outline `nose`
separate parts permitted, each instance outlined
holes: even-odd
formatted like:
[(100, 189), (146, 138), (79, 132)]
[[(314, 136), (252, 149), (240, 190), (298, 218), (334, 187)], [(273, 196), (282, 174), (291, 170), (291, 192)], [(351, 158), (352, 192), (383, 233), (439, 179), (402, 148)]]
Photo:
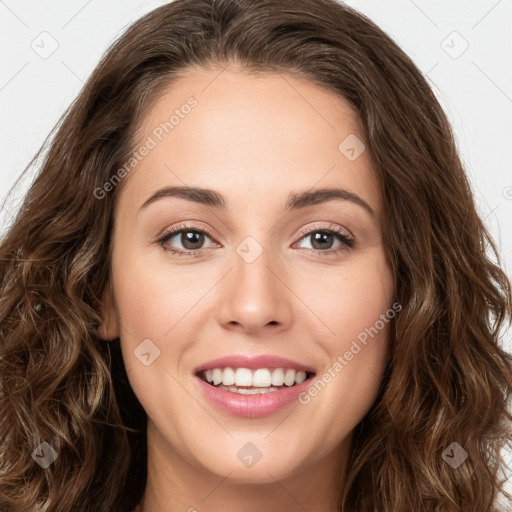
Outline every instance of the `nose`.
[(219, 323), (225, 328), (247, 333), (254, 336), (279, 332), (288, 328), (292, 319), (292, 302), (293, 296), (284, 266), (271, 256), (270, 251), (264, 250), (252, 263), (235, 253), (232, 261), (233, 267), (221, 284), (219, 303), (217, 313)]

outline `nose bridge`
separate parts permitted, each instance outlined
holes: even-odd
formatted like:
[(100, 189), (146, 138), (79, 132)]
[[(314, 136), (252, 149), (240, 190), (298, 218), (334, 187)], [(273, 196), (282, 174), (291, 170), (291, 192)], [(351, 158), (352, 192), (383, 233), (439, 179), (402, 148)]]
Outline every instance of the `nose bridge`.
[(248, 236), (235, 247), (232, 263), (233, 267), (226, 286), (222, 292), (219, 319), (224, 325), (235, 323), (251, 330), (261, 328), (270, 323), (286, 324), (290, 320), (291, 313), (289, 301), (290, 293), (278, 277), (284, 271), (280, 263), (280, 258), (276, 257), (274, 250), (269, 245), (269, 237), (262, 237), (258, 240), (252, 236)]

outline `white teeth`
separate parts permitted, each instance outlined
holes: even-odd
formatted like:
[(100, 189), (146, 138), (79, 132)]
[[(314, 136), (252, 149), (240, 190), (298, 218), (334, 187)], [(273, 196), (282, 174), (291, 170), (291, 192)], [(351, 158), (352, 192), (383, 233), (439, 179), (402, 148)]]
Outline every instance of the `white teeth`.
[(295, 382), (295, 371), (293, 370), (287, 370), (285, 374), (284, 381), (285, 385), (290, 386), (292, 386)]
[(307, 375), (305, 371), (298, 371), (296, 374), (295, 379), (295, 383), (298, 384), (299, 384), (305, 381), (307, 377)]
[(235, 373), (235, 385), (238, 386), (252, 386), (252, 374), (251, 370), (244, 368), (238, 368)]
[[(230, 367), (206, 370), (203, 374), (206, 381), (221, 388), (230, 386), (234, 389), (238, 389), (233, 386), (242, 387), (251, 387), (264, 389), (276, 390), (284, 385), (289, 387), (304, 382), (307, 377), (306, 372), (301, 370), (285, 369), (282, 368), (274, 369), (261, 368), (254, 371), (246, 368), (240, 368), (234, 369)], [(253, 390), (249, 390), (250, 394), (254, 394)]]
[(213, 384), (216, 385), (217, 385), (222, 382), (223, 377), (223, 373), (221, 369), (216, 368), (214, 369), (213, 370)]
[(272, 376), (271, 384), (274, 386), (282, 386), (284, 383), (284, 374), (283, 369), (277, 369), (273, 371)]
[(255, 387), (265, 388), (271, 386), (272, 377), (271, 372), (267, 369), (257, 369), (252, 376), (252, 386)]
[(223, 374), (222, 384), (226, 386), (229, 386), (235, 384), (235, 373), (233, 369), (231, 368), (225, 368)]

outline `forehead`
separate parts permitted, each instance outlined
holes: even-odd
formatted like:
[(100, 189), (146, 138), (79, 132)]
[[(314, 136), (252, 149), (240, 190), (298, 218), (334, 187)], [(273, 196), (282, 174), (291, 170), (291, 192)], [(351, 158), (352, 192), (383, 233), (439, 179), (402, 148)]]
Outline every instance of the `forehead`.
[(358, 116), (348, 102), (330, 90), (288, 74), (268, 73), (253, 75), (240, 70), (190, 68), (158, 97), (144, 117), (137, 132), (136, 149), (151, 140), (151, 148), (130, 174), (127, 186), (130, 203), (140, 205), (153, 190), (166, 185), (187, 185), (225, 191), (229, 206), (230, 190), (245, 195), (236, 206), (247, 205), (250, 201), (273, 200), (284, 202), (283, 194), (293, 190), (343, 186), (353, 192), (364, 196), (378, 214), (381, 208), (380, 191), (368, 152), (363, 150), (363, 136)]

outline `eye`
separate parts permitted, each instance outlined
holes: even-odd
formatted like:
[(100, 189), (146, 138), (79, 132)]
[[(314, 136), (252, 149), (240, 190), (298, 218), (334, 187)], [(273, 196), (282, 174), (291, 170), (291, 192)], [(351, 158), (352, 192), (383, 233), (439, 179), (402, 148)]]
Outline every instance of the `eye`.
[[(354, 247), (354, 238), (338, 228), (327, 228), (320, 226), (314, 226), (313, 230), (310, 229), (301, 239), (301, 241), (309, 239), (311, 247), (310, 248), (306, 247), (308, 249), (316, 253), (332, 253), (336, 254), (342, 251), (346, 251)], [(333, 247), (337, 240), (338, 245)]]
[[(173, 228), (165, 233), (161, 239), (157, 243), (161, 245), (164, 249), (174, 254), (181, 255), (191, 255), (195, 256), (200, 255), (206, 237), (211, 239), (211, 235), (208, 230), (190, 225), (181, 225)], [(177, 247), (176, 249), (172, 247)]]

